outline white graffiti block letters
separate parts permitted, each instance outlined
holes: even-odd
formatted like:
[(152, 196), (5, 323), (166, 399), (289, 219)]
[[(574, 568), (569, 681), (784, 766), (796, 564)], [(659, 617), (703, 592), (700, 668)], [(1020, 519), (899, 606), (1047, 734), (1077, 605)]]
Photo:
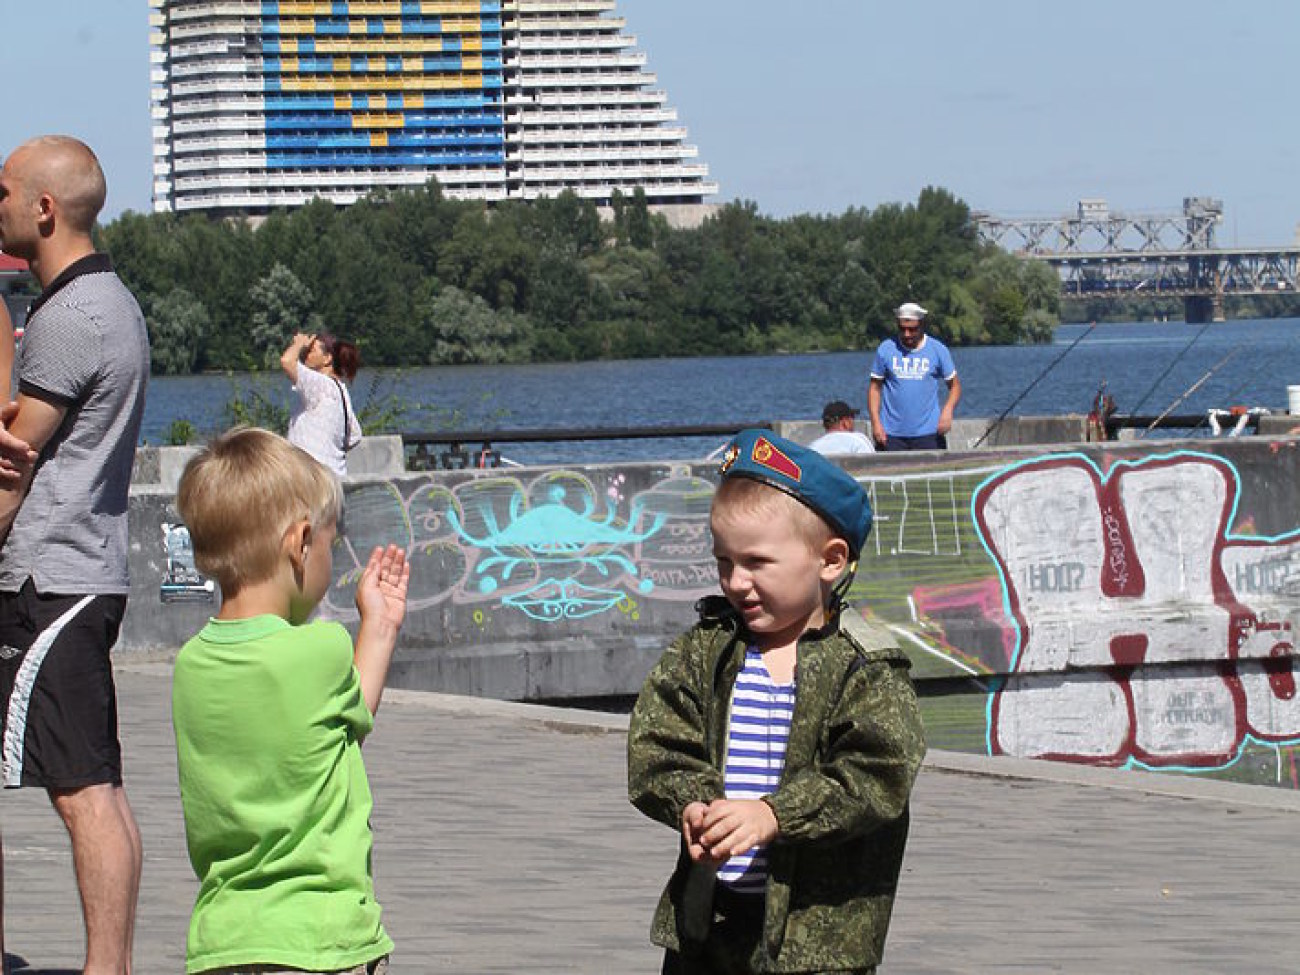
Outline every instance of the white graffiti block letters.
[(976, 524), (1002, 576), (1007, 611), (1016, 627), (1017, 647), (1011, 673), (990, 708), (989, 748), (995, 753), (1103, 763), (1216, 768), (1235, 760), (1248, 737), (1266, 741), (1294, 740), (1300, 733), (1300, 703), (1296, 699), (1291, 646), (1292, 621), (1280, 603), (1300, 581), (1300, 542), (1231, 539), (1228, 533), (1237, 498), (1237, 474), (1225, 460), (1184, 451), (1115, 466), (1105, 477), (1088, 458), (1076, 455), (1040, 459), (995, 475), (977, 489), (972, 503)]

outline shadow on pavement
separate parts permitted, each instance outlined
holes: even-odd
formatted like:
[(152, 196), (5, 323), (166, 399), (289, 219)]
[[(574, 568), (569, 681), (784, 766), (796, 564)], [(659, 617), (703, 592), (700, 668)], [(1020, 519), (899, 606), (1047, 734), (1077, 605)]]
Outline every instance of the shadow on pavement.
[(79, 970), (63, 968), (48, 968), (32, 967), (26, 959), (18, 955), (6, 952), (4, 956), (5, 967), (4, 971), (13, 975), (79, 975)]

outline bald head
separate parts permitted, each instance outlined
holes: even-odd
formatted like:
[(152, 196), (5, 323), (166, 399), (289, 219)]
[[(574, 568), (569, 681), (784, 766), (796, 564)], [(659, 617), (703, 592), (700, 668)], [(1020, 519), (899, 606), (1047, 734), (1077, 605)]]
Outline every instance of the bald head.
[(14, 174), (21, 183), (21, 191), (28, 204), (35, 203), (42, 195), (47, 195), (55, 201), (59, 215), (67, 230), (81, 234), (89, 234), (106, 199), (106, 181), (98, 159), (90, 148), (82, 142), (69, 136), (49, 135), (35, 138), (24, 143), (13, 152), (5, 164), (6, 171)]

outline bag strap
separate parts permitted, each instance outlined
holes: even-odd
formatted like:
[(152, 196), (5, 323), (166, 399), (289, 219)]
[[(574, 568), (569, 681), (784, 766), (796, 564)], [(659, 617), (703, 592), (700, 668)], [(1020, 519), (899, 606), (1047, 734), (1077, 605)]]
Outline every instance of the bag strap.
[(347, 398), (341, 382), (335, 377), (331, 376), (331, 378), (337, 387), (340, 395), (342, 408), (343, 420), (343, 432), (342, 448), (345, 453), (351, 449), (349, 444), (350, 426), (349, 412), (348, 407)]

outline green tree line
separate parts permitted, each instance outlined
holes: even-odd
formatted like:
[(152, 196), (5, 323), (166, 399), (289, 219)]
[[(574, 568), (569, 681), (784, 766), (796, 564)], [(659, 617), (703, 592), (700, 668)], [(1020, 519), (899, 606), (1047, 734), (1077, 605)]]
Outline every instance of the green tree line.
[[(1081, 322), (1184, 321), (1185, 309), (1183, 299), (1132, 296), (1121, 298), (1102, 298), (1082, 299), (1062, 297), (1060, 307), (1063, 320)], [(1225, 317), (1230, 320), (1245, 319), (1290, 318), (1300, 317), (1300, 296), (1292, 293), (1240, 296), (1225, 296), (1224, 303)]]
[(322, 200), (254, 222), (190, 215), (126, 213), (98, 230), (100, 244), (140, 300), (149, 324), (156, 372), (170, 373), (272, 367), (294, 331), (324, 329), (359, 342), (366, 364), (396, 366), (838, 350), (870, 347), (893, 330), (892, 308), (906, 299), (931, 309), (930, 330), (956, 345), (1047, 340), (1057, 319), (1059, 286), (1052, 270), (979, 243), (968, 207), (945, 190), (927, 187), (915, 203), (778, 219), (763, 215), (749, 202), (724, 205), (693, 229), (675, 228), (649, 210), (644, 193), (614, 199), (613, 219), (603, 221), (594, 205), (575, 196), (492, 205), (446, 199), (435, 181), (417, 189), (376, 193), (344, 209)]

